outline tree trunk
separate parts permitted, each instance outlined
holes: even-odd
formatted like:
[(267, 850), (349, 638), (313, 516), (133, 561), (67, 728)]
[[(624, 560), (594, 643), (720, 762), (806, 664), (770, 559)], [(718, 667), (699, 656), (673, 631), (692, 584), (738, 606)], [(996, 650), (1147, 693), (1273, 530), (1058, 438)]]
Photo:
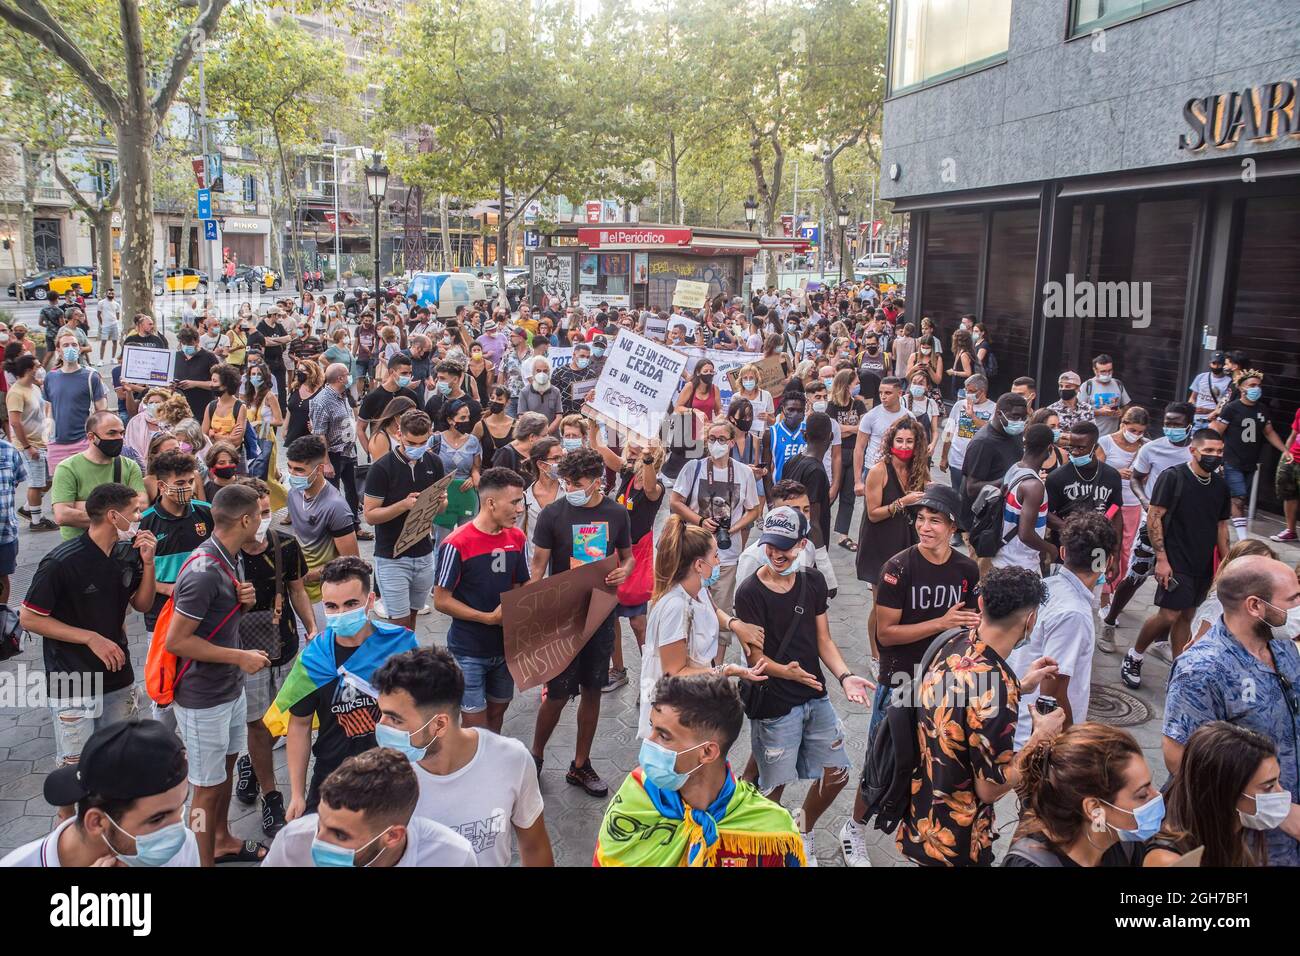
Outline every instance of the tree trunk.
[[(300, 259), (301, 243), (298, 234), (298, 225), (291, 180), (283, 145), (278, 128), (273, 129), (284, 192), (284, 197), (290, 219), (290, 240), (292, 244), (292, 259), (297, 289), (302, 290), (302, 275)], [(374, 252), (375, 263), (378, 263), (379, 251), (377, 248)], [(340, 226), (336, 222), (335, 229)]]
[(499, 183), (499, 205), (497, 235), (497, 299), (498, 307), (508, 310), (508, 301), (505, 291), (505, 253), (510, 223), (505, 212), (506, 204), (506, 187), (504, 178), (500, 178)]
[[(20, 215), (20, 239), (22, 243), (24, 273), (33, 273), (37, 271), (34, 236), (34, 223), (35, 201), (40, 170), (38, 154), (25, 148), (21, 149), (24, 172), (23, 200)], [(19, 300), (23, 299), (19, 290)]]
[[(763, 165), (762, 149), (763, 141), (760, 134), (751, 139), (751, 151), (750, 162), (754, 175), (759, 199), (764, 211), (763, 236), (773, 236), (782, 179), (784, 160), (784, 151), (779, 142), (773, 136), (766, 136), (774, 148), (774, 159), (770, 184)], [(778, 279), (776, 259), (774, 254), (767, 252), (766, 257), (766, 269), (765, 284), (770, 287), (775, 287)]]
[(108, 290), (115, 288), (113, 269), (112, 228), (112, 219), (113, 211), (111, 206), (100, 210), (92, 220), (92, 227), (97, 238), (98, 268), (98, 286), (95, 295), (102, 298)]
[(446, 192), (440, 193), (439, 206), (441, 241), (441, 271), (450, 271), (452, 264), (452, 255), (449, 216), (449, 198)]
[(128, 112), (127, 122), (115, 128), (118, 147), (123, 223), (121, 262), (122, 266), (122, 313), (131, 318), (140, 313), (154, 314), (152, 275), (154, 231), (153, 226), (153, 187), (150, 154), (156, 131), (154, 116), (151, 109)]

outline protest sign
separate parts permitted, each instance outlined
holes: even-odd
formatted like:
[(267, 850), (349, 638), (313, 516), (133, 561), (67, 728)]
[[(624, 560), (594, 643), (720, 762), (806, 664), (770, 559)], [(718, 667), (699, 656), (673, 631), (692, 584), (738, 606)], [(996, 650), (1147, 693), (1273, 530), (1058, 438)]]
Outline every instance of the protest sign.
[(571, 398), (576, 401), (586, 401), (591, 394), (597, 382), (596, 378), (580, 382), (573, 382), (571, 390), (572, 393)]
[(618, 557), (612, 556), (532, 582), (501, 594), (502, 621), (506, 662), (518, 690), (523, 691), (542, 684), (560, 674), (583, 648), (592, 635), (618, 604), (617, 588), (605, 584), (605, 577), (618, 567)]
[(399, 557), (410, 548), (427, 537), (431, 531), (434, 518), (447, 507), (447, 490), (453, 480), (466, 480), (458, 477), (453, 472), (424, 489), (407, 515), (400, 535), (394, 546), (393, 553), (394, 557)]
[(686, 355), (621, 328), (608, 353), (591, 397), (583, 407), (583, 414), (598, 419), (621, 434), (636, 436), (647, 443), (658, 436), (663, 419), (675, 399), (686, 362)]
[[(784, 368), (780, 356), (773, 356), (753, 361), (759, 372), (757, 388), (761, 390), (772, 391), (780, 387), (786, 378)], [(737, 370), (728, 371), (728, 379), (733, 390), (739, 391), (741, 387)]]
[(121, 378), (123, 382), (151, 386), (165, 386), (172, 382), (176, 352), (170, 349), (161, 349), (147, 346), (125, 345), (123, 349), (122, 370)]
[(659, 341), (664, 340), (667, 328), (667, 321), (660, 318), (658, 313), (651, 313), (649, 318), (646, 319), (644, 332), (646, 336)]
[(672, 306), (696, 309), (702, 309), (707, 301), (709, 290), (709, 283), (682, 279), (677, 279), (672, 300)]
[(559, 347), (553, 346), (548, 348), (546, 357), (551, 363), (552, 369), (559, 368), (560, 366), (570, 364), (572, 358), (573, 350), (573, 346), (567, 346)]

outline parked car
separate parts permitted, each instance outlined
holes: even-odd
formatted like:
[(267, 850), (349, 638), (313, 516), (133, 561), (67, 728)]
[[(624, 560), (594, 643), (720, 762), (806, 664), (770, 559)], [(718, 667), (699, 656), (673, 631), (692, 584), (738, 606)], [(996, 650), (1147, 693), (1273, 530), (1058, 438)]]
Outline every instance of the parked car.
[[(92, 296), (96, 274), (94, 269), (88, 266), (64, 266), (25, 277), (22, 281), (23, 297), (30, 300), (45, 300), (53, 291), (62, 295), (68, 293), (74, 283), (79, 285), (83, 295)], [(9, 283), (8, 294), (10, 298), (17, 298), (17, 283)]]
[(863, 272), (874, 269), (884, 269), (889, 268), (892, 264), (892, 258), (890, 254), (884, 253), (871, 253), (861, 257), (855, 262), (854, 267), (856, 272)]
[(892, 269), (888, 270), (871, 270), (858, 278), (864, 278), (872, 282), (882, 295), (902, 294), (906, 278), (906, 271), (901, 269)]
[(198, 270), (189, 268), (170, 268), (166, 270), (156, 270), (153, 276), (153, 292), (155, 296), (160, 296), (166, 293), (186, 293), (195, 291), (206, 293), (208, 289), (208, 278), (207, 274)]

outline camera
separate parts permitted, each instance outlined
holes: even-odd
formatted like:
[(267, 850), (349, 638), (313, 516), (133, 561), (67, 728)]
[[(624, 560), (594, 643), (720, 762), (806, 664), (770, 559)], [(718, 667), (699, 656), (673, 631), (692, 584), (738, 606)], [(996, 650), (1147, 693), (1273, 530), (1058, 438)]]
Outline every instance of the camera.
[(716, 496), (711, 499), (711, 518), (718, 525), (715, 535), (717, 546), (720, 551), (725, 551), (731, 549), (732, 541), (730, 533), (731, 515), (727, 502), (724, 498)]
[(1045, 715), (1057, 709), (1059, 705), (1056, 698), (1048, 695), (1040, 695), (1036, 700), (1034, 706), (1038, 713)]

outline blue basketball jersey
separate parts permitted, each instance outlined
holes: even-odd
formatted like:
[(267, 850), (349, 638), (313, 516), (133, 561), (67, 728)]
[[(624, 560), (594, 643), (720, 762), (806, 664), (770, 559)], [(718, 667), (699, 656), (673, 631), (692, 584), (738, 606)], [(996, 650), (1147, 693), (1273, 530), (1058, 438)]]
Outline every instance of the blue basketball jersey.
[(801, 422), (798, 429), (793, 434), (786, 429), (781, 419), (770, 427), (773, 458), (773, 483), (780, 481), (785, 463), (790, 459), (802, 453), (806, 449), (805, 422)]

